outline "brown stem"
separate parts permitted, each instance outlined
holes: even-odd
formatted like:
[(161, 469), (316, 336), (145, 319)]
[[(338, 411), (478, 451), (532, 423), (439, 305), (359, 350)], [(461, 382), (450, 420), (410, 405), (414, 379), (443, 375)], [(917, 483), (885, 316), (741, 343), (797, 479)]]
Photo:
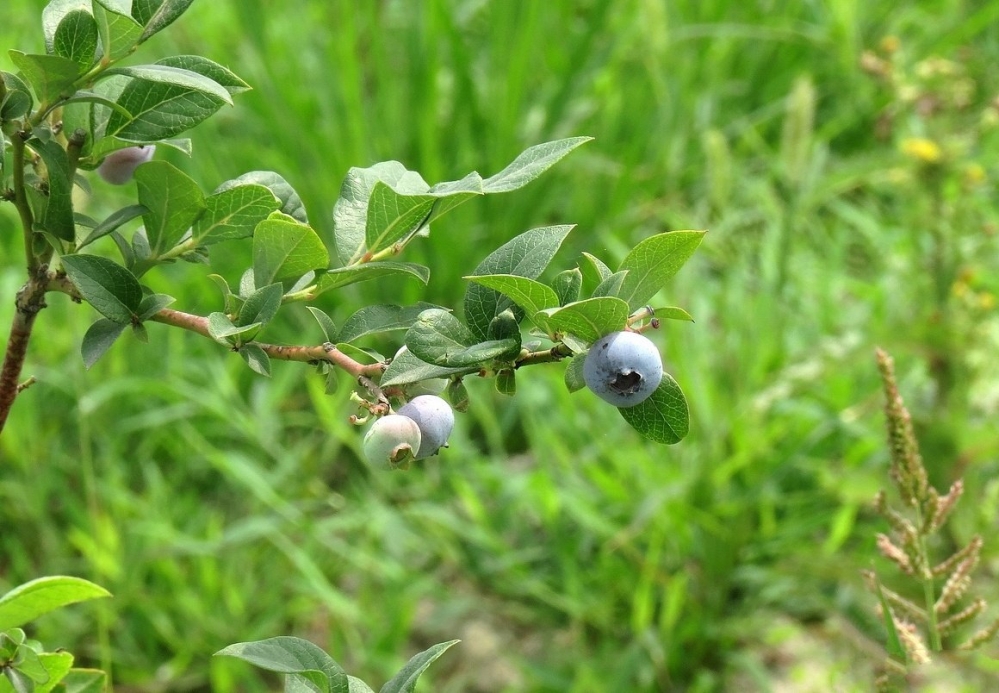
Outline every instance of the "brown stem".
[(48, 278), (33, 276), (18, 293), (15, 303), (15, 311), (2, 368), (0, 368), (0, 434), (4, 428), (11, 408), (17, 396), (25, 388), (21, 386), (20, 377), (35, 320), (39, 311), (45, 307), (44, 296)]
[[(380, 374), (384, 369), (384, 364), (361, 364), (330, 344), (315, 346), (290, 346), (253, 342), (273, 359), (313, 363), (326, 361), (342, 369), (357, 378)], [(212, 339), (208, 327), (208, 318), (170, 309), (163, 309), (149, 319), (154, 321), (188, 330)]]
[(556, 345), (548, 349), (538, 351), (522, 353), (516, 360), (514, 367), (517, 368), (543, 363), (557, 362), (573, 355), (570, 349), (561, 343), (557, 343)]

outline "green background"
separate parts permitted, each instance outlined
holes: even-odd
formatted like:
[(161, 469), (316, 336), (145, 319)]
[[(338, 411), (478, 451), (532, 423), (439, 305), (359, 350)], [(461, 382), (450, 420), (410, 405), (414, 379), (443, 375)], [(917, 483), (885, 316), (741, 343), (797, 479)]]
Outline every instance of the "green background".
[[(25, 371), (40, 381), (17, 402), (0, 443), (0, 589), (47, 573), (80, 574), (109, 588), (115, 599), (43, 618), (33, 633), (50, 647), (67, 646), (85, 663), (112, 667), (120, 691), (263, 690), (275, 682), (210, 654), (230, 643), (290, 633), (311, 639), (376, 688), (415, 651), (452, 637), (464, 640), (429, 670), (426, 691), (867, 690), (885, 637), (858, 572), (873, 565), (890, 577), (895, 569), (876, 555), (875, 535), (888, 529), (870, 508), (874, 492), (889, 485), (874, 345), (894, 353), (933, 482), (942, 489), (964, 474), (966, 496), (938, 549), (943, 553), (978, 532), (987, 535), (977, 592), (999, 602), (999, 543), (992, 541), (999, 512), (999, 317), (996, 310), (997, 145), (988, 104), (999, 92), (999, 2), (648, 0), (367, 2), (202, 0), (137, 55), (143, 62), (174, 53), (200, 53), (230, 67), (255, 89), (193, 132), (194, 158), (160, 152), (209, 189), (250, 169), (276, 169), (300, 191), (317, 231), (332, 241), (332, 207), (347, 169), (395, 158), (433, 183), (477, 170), (490, 176), (532, 143), (581, 134), (597, 138), (523, 191), (469, 202), (406, 252), (434, 269), (428, 288), (402, 279), (353, 287), (317, 302), (340, 322), (365, 303), (426, 301), (458, 306), (468, 271), (501, 242), (535, 225), (576, 223), (551, 272), (575, 266), (584, 249), (615, 265), (642, 237), (672, 229), (709, 229), (701, 248), (661, 296), (693, 314), (694, 324), (670, 322), (652, 336), (690, 401), (691, 433), (677, 447), (652, 446), (591, 393), (566, 394), (559, 365), (524, 370), (514, 399), (498, 396), (487, 381), (468, 383), (473, 402), (444, 454), (410, 474), (374, 474), (358, 458), (361, 434), (350, 426), (346, 386), (334, 396), (301, 364), (276, 364), (271, 381), (251, 374), (241, 360), (195, 335), (152, 324), (148, 346), (127, 337), (87, 372), (78, 346), (95, 313), (53, 295), (39, 320)], [(968, 101), (952, 109), (899, 99), (862, 69), (861, 55), (897, 37), (896, 63), (905, 80), (944, 95), (962, 78), (973, 84)], [(193, 313), (220, 310), (220, 299), (203, 266), (181, 264), (154, 271), (147, 279)], [(0, 320), (7, 325), (23, 271), (13, 208), (0, 204)], [(42, 52), (38, 1), (7, 0), (0, 11), (0, 47)], [(928, 675), (976, 691), (999, 669), (995, 643), (978, 656), (945, 661)], [(267, 330), (270, 341), (317, 343), (322, 336), (303, 308)], [(128, 202), (130, 192), (95, 180), (86, 212), (97, 218)], [(234, 283), (249, 257), (249, 243), (215, 246), (212, 263)], [(929, 137), (946, 152), (937, 169), (903, 153), (907, 137)], [(923, 77), (916, 64), (935, 55), (955, 62), (962, 74)], [(392, 354), (397, 340), (370, 343)]]

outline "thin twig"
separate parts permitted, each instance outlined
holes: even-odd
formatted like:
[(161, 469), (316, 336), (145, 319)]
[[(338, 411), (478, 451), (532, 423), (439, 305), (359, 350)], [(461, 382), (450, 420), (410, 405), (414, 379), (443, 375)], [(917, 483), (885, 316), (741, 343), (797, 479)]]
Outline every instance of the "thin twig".
[[(252, 343), (260, 348), (272, 359), (311, 363), (328, 362), (346, 371), (355, 378), (375, 376), (383, 372), (385, 368), (383, 363), (363, 364), (355, 360), (331, 344), (313, 346), (277, 345), (253, 341)], [(153, 321), (182, 328), (212, 339), (208, 326), (208, 318), (201, 316), (170, 309), (164, 309), (149, 318)]]

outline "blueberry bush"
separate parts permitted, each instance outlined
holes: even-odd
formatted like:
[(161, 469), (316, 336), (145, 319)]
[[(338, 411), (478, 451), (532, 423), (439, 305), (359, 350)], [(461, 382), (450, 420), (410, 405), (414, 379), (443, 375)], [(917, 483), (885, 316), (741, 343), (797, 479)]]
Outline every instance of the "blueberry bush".
[[(672, 231), (642, 239), (614, 269), (590, 252), (546, 281), (544, 275), (573, 226), (564, 224), (531, 228), (471, 262), (462, 306), (363, 304), (340, 326), (317, 304), (356, 283), (401, 277), (427, 285), (432, 268), (400, 259), (409, 246), (437, 230), (440, 217), (476, 197), (517, 191), (591, 139), (577, 136), (531, 146), (498, 172), (485, 177), (474, 171), (457, 180), (431, 183), (396, 160), (350, 169), (335, 200), (324, 210), (307, 210), (295, 189), (276, 171), (251, 171), (220, 182), (210, 191), (156, 153), (171, 149), (192, 155), (186, 132), (225, 107), (251, 87), (224, 65), (199, 55), (176, 55), (145, 64), (132, 58), (144, 44), (181, 17), (193, 0), (52, 0), (41, 13), (46, 53), (8, 52), (17, 71), (0, 73), (0, 197), (15, 208), (23, 241), (24, 283), (13, 299), (16, 306), (0, 374), (0, 433), (11, 409), (35, 380), (21, 376), (33, 335), (58, 328), (39, 319), (49, 300), (69, 300), (97, 313), (81, 344), (82, 364), (89, 368), (127, 332), (140, 342), (156, 342), (161, 325), (195, 333), (238, 355), (252, 371), (268, 377), (275, 361), (293, 361), (317, 370), (331, 393), (347, 377), (355, 410), (342, 415), (364, 427), (363, 452), (375, 468), (406, 469), (446, 448), (455, 414), (469, 407), (465, 378), (492, 378), (501, 393), (513, 395), (523, 367), (563, 363), (569, 392), (588, 387), (620, 410), (623, 420), (653, 442), (674, 445), (688, 433), (688, 412), (683, 393), (644, 333), (667, 319), (691, 320), (682, 308), (648, 305), (699, 246), (702, 231)], [(53, 577), (46, 584), (21, 587), (0, 601), (0, 666), (15, 691), (92, 690), (98, 675), (73, 673), (71, 656), (26, 639), (20, 627), (28, 619), (64, 604), (106, 594), (94, 584)], [(277, 637), (228, 647), (218, 652), (289, 677), (288, 690), (363, 691), (372, 689), (348, 675), (322, 649), (297, 638)], [(171, 295), (154, 291), (146, 279), (166, 264), (190, 263), (181, 281), (215, 284), (220, 295), (213, 304), (177, 308)], [(306, 344), (265, 342), (268, 327), (282, 312), (304, 310), (316, 318), (315, 337)], [(237, 277), (211, 273), (208, 260), (211, 245), (249, 243), (251, 262)], [(93, 174), (109, 185), (134, 185), (134, 202), (98, 219), (88, 215), (88, 196), (103, 194)], [(381, 691), (411, 691), (421, 673), (454, 642), (445, 641), (416, 656)], [(309, 223), (313, 213), (333, 215), (335, 236), (329, 244)], [(384, 335), (385, 353), (357, 344), (370, 335)]]

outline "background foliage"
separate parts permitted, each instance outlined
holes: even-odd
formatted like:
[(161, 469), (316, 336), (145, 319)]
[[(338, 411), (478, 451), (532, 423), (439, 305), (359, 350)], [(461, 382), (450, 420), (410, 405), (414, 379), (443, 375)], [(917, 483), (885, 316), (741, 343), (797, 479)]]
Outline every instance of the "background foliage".
[[(219, 0), (195, 3), (175, 27), (150, 42), (145, 57), (195, 51), (229, 65), (255, 89), (194, 132), (195, 158), (160, 152), (207, 188), (249, 169), (277, 169), (301, 192), (316, 227), (330, 238), (332, 203), (347, 168), (393, 158), (437, 181), (476, 169), (490, 175), (531, 143), (585, 133), (597, 139), (526, 191), (464, 205), (410, 253), (436, 269), (427, 290), (401, 280), (354, 288), (357, 300), (456, 304), (476, 250), (542, 224), (577, 223), (560, 255), (567, 266), (584, 246), (616, 261), (641, 238), (670, 228), (709, 228), (708, 237), (667, 296), (693, 313), (695, 324), (668, 321), (655, 338), (691, 404), (691, 435), (675, 448), (648, 444), (589, 393), (565, 394), (559, 367), (529, 369), (512, 401), (470, 381), (471, 413), (460, 417), (451, 450), (415, 474), (373, 474), (358, 459), (360, 436), (346, 421), (346, 393), (324, 396), (323, 383), (296, 364), (279, 364), (266, 382), (208, 341), (157, 325), (150, 346), (122, 341), (89, 372), (82, 369), (78, 344), (95, 314), (54, 298), (41, 319), (26, 371), (41, 381), (18, 402), (0, 446), (0, 590), (46, 573), (80, 574), (108, 588), (116, 598), (42, 620), (34, 635), (112, 669), (120, 687), (138, 690), (260, 690), (267, 684), (244, 666), (209, 656), (227, 643), (292, 633), (312, 639), (360, 677), (383, 681), (415, 651), (455, 636), (464, 640), (426, 675), (435, 690), (714, 690), (866, 688), (883, 636), (858, 572), (874, 560), (874, 533), (884, 529), (869, 504), (887, 469), (873, 345), (894, 353), (932, 479), (939, 487), (963, 472), (967, 498), (950, 528), (955, 544), (994, 528), (999, 510), (999, 377), (996, 310), (997, 148), (987, 105), (999, 92), (999, 4), (943, 0), (920, 3), (648, 0), (523, 3), (460, 1), (342, 3)], [(1, 11), (0, 46), (41, 51), (37, 1), (8, 0)], [(865, 50), (891, 51), (905, 81), (940, 98), (936, 109), (878, 79)], [(983, 657), (948, 664), (951, 684), (973, 690), (997, 669), (995, 645)], [(170, 292), (203, 312), (218, 309), (214, 285), (193, 280)], [(979, 591), (998, 600), (999, 544), (986, 540)], [(13, 209), (0, 206), (0, 258), (18, 257)], [(286, 341), (320, 341), (306, 314), (281, 325)], [(12, 297), (24, 269), (0, 263), (0, 295)], [(118, 192), (95, 180), (95, 218)], [(247, 262), (215, 251), (212, 263), (224, 275)], [(916, 66), (934, 55), (953, 62), (956, 72)], [(161, 276), (178, 281), (199, 269), (175, 265)], [(967, 100), (946, 95), (960, 79), (971, 85)], [(341, 320), (358, 306), (319, 304)]]

